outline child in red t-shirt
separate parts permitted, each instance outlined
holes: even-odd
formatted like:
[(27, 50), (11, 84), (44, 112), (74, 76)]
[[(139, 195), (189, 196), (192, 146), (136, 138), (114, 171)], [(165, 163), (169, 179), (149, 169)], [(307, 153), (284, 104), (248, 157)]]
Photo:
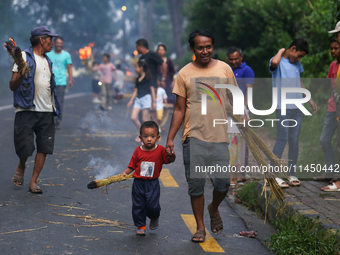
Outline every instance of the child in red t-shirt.
[(138, 228), (136, 234), (145, 236), (146, 217), (151, 219), (149, 228), (153, 230), (157, 229), (159, 224), (158, 221), (161, 209), (159, 204), (160, 192), (160, 187), (158, 178), (162, 169), (162, 164), (168, 164), (175, 161), (175, 155), (168, 156), (163, 146), (156, 144), (160, 137), (158, 125), (153, 121), (146, 121), (141, 125), (140, 132), (140, 138), (143, 143), (143, 145), (136, 148), (133, 154), (129, 164), (122, 174), (124, 176), (129, 174), (135, 170), (133, 176), (135, 177), (132, 188), (132, 203), (133, 201), (132, 213), (135, 226)]

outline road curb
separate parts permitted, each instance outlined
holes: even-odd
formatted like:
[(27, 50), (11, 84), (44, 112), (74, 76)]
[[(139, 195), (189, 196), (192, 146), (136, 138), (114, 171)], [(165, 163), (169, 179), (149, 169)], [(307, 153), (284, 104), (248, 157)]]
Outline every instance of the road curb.
[[(297, 200), (294, 196), (289, 194), (289, 190), (291, 187), (285, 193), (285, 199), (281, 207), (276, 199), (275, 199), (271, 190), (268, 185), (265, 192), (263, 189), (264, 182), (262, 181), (257, 183), (255, 187), (255, 192), (257, 199), (257, 203), (260, 207), (263, 212), (267, 212), (267, 219), (272, 222), (278, 219), (286, 219), (290, 217), (297, 217), (301, 215), (315, 220), (319, 215), (319, 219), (317, 221), (319, 224), (321, 229), (326, 231), (331, 229), (332, 232), (340, 228), (338, 225), (334, 225), (327, 218), (310, 207)], [(335, 245), (335, 249), (340, 249), (340, 235), (338, 235), (337, 241)]]

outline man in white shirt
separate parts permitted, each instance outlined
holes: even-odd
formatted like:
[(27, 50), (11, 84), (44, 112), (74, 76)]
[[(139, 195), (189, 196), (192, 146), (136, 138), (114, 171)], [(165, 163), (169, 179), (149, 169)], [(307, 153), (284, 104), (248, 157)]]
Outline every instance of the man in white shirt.
[(23, 58), (27, 63), (29, 67), (29, 71), (27, 75), (21, 75), (15, 63), (12, 70), (12, 75), (9, 86), (13, 93), (15, 111), (14, 136), (14, 140), (16, 152), (19, 158), (19, 164), (16, 170), (13, 179), (14, 186), (20, 187), (23, 185), (25, 166), (28, 157), (32, 155), (35, 148), (34, 143), (34, 133), (36, 137), (37, 152), (32, 177), (29, 184), (29, 191), (32, 193), (43, 193), (37, 184), (37, 180), (45, 162), (46, 154), (53, 154), (55, 128), (54, 116), (60, 114), (60, 106), (56, 91), (56, 86), (52, 69), (52, 62), (46, 55), (47, 52), (51, 51), (53, 43), (51, 38), (59, 35), (52, 33), (46, 26), (40, 26), (32, 29), (30, 40), (32, 46), (21, 53)]

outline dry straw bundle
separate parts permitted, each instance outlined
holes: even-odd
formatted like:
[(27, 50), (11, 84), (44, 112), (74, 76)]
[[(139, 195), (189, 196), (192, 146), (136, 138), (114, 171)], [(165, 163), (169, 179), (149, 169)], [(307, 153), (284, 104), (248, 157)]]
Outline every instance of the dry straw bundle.
[(87, 186), (88, 189), (95, 189), (100, 188), (107, 185), (117, 182), (124, 181), (128, 179), (133, 178), (133, 174), (131, 174), (124, 176), (120, 175), (116, 175), (112, 176), (109, 177), (104, 179), (94, 180), (88, 183)]
[(16, 44), (13, 38), (9, 38), (9, 41), (4, 42), (4, 46), (12, 59), (13, 59), (14, 63), (16, 63), (18, 67), (18, 73), (22, 74), (20, 75), (25, 75), (28, 73), (29, 69), (29, 68), (26, 62), (22, 57), (22, 53), (21, 50)]
[[(283, 166), (285, 165), (267, 146), (263, 141), (252, 129), (248, 127), (247, 129), (239, 129), (255, 159), (257, 161), (258, 165), (263, 166), (267, 165), (262, 153), (263, 152), (270, 161), (276, 166)], [(283, 172), (274, 173), (269, 171), (264, 173), (265, 180), (269, 183), (271, 189), (274, 195), (280, 203), (285, 199), (284, 194), (281, 188), (276, 181), (274, 177), (279, 177), (287, 180), (287, 175)], [(235, 122), (242, 122), (242, 119), (238, 116), (233, 114), (233, 110), (232, 106), (228, 104), (226, 107), (227, 113), (232, 119)]]

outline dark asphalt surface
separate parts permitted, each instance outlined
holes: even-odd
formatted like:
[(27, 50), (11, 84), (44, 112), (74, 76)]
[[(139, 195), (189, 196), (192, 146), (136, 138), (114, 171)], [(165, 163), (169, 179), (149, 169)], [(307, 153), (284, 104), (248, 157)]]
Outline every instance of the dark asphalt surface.
[[(91, 102), (91, 94), (66, 100), (65, 113), (61, 128), (56, 134), (54, 155), (48, 156), (40, 177), (40, 185), (44, 193), (40, 195), (34, 195), (28, 192), (28, 183), (32, 172), (34, 157), (28, 158), (24, 184), (22, 188), (15, 188), (11, 179), (18, 163), (14, 148), (13, 135), (14, 109), (0, 110), (0, 159), (1, 163), (0, 180), (0, 254), (207, 254), (200, 245), (190, 241), (191, 235), (180, 214), (192, 214), (184, 173), (180, 135), (178, 135), (175, 145), (177, 156), (176, 163), (164, 166), (169, 170), (180, 187), (164, 187), (161, 183), (161, 207), (160, 227), (155, 231), (148, 230), (145, 237), (136, 236), (134, 225), (125, 225), (121, 228), (105, 225), (89, 227), (90, 223), (76, 216), (92, 215), (93, 217), (111, 220), (126, 224), (133, 224), (131, 213), (131, 188), (132, 180), (114, 184), (99, 190), (88, 190), (86, 186), (100, 172), (105, 175), (120, 174), (126, 167), (137, 144), (133, 141), (138, 132), (127, 114), (126, 104), (128, 100), (124, 99), (114, 106), (112, 112), (99, 112)], [(224, 233), (214, 237), (227, 254), (271, 254), (258, 240), (239, 236), (239, 232), (247, 229), (242, 220), (225, 200), (219, 209), (224, 223)], [(211, 200), (212, 186), (206, 183), (206, 206)], [(209, 216), (205, 209), (205, 221), (207, 229), (210, 229)], [(163, 134), (160, 144), (164, 145), (167, 134)], [(70, 214), (69, 218), (55, 213)], [(21, 230), (33, 230), (31, 231), (8, 233)], [(6, 104), (0, 101), (0, 106)]]

